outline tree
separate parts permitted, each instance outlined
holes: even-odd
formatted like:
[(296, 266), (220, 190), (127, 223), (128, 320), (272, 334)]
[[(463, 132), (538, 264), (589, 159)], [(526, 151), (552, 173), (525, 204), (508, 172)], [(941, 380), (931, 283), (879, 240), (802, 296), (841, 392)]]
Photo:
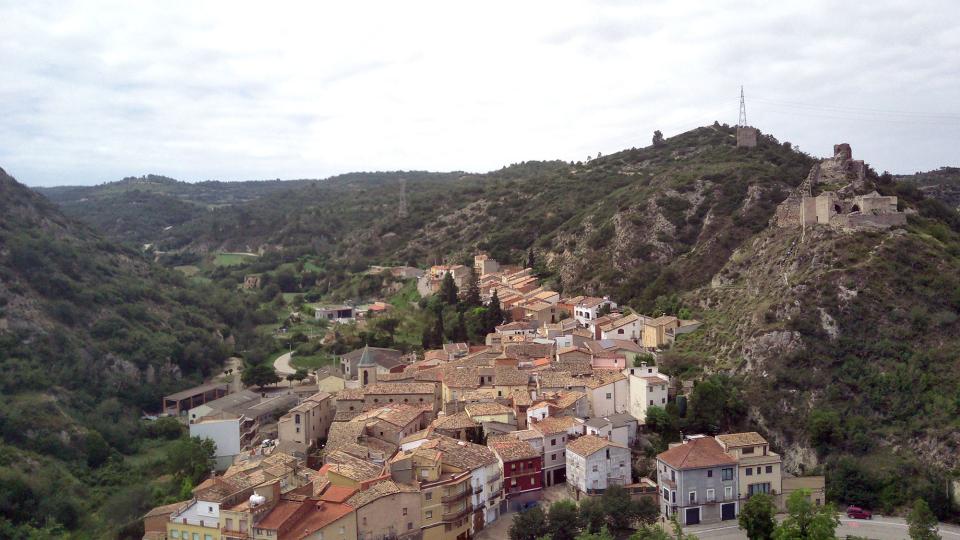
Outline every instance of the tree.
[(468, 339), (468, 333), (464, 314), (462, 311), (457, 313), (457, 321), (453, 331), (453, 342), (466, 342)]
[(604, 526), (606, 515), (602, 504), (600, 498), (593, 497), (589, 497), (580, 501), (579, 506), (579, 513), (581, 525), (591, 532), (598, 532)]
[(567, 500), (562, 500), (553, 503), (550, 507), (548, 513), (548, 518), (551, 540), (573, 540), (576, 536), (581, 527), (577, 506), (574, 502)]
[(723, 429), (734, 425), (746, 414), (746, 406), (739, 391), (731, 377), (723, 375), (714, 375), (698, 384), (694, 389), (690, 398), (691, 417), (690, 421), (691, 427), (701, 432), (716, 433)]
[(738, 519), (740, 528), (744, 530), (749, 540), (770, 540), (776, 527), (776, 522), (774, 518), (775, 511), (772, 499), (768, 494), (760, 494), (752, 495), (742, 507)]
[(668, 533), (659, 525), (643, 525), (632, 535), (631, 535), (629, 540), (673, 540), (672, 536)]
[(468, 287), (464, 295), (463, 302), (464, 306), (471, 308), (480, 307), (482, 306), (482, 302), (479, 284), (479, 279), (473, 267), (470, 268), (470, 279)]
[(84, 449), (88, 466), (93, 468), (97, 468), (104, 464), (110, 457), (111, 451), (110, 447), (104, 438), (99, 432), (91, 430), (84, 438)]
[(659, 148), (665, 145), (664, 136), (660, 130), (655, 130), (652, 140), (653, 145), (655, 148)]
[(594, 532), (585, 531), (579, 535), (575, 537), (575, 540), (614, 540), (614, 538), (606, 526), (603, 526), (600, 531), (594, 533)]
[(936, 518), (929, 506), (923, 499), (917, 499), (914, 503), (913, 507), (906, 519), (909, 526), (909, 535), (912, 540), (941, 540), (937, 527), (938, 523)]
[(295, 373), (286, 376), (286, 380), (291, 382), (295, 381), (300, 382), (304, 380), (308, 375), (307, 370), (302, 368), (298, 368)]
[(833, 540), (839, 521), (835, 507), (831, 504), (816, 507), (810, 500), (810, 491), (801, 489), (791, 494), (787, 501), (787, 508), (788, 516), (775, 530), (772, 539), (777, 540)]
[(645, 422), (647, 427), (659, 434), (663, 434), (673, 430), (673, 419), (669, 413), (664, 408), (657, 406), (649, 406), (646, 413)]
[(244, 385), (249, 386), (255, 386), (262, 388), (265, 386), (279, 382), (280, 378), (276, 373), (272, 366), (265, 364), (259, 364), (247, 367), (242, 373), (241, 380)]
[(657, 365), (655, 357), (649, 353), (639, 353), (634, 355), (633, 360), (633, 367), (641, 367), (641, 365), (645, 363), (649, 366), (653, 366)]
[(648, 525), (655, 523), (659, 517), (660, 512), (659, 507), (655, 500), (651, 497), (645, 496), (634, 502), (636, 515), (636, 520), (643, 524)]
[(192, 485), (197, 485), (214, 467), (214, 456), (216, 449), (216, 445), (211, 439), (201, 439), (197, 437), (179, 439), (168, 448), (165, 463), (168, 472), (174, 476), (175, 480), (181, 483), (185, 480), (189, 480)]
[(639, 517), (639, 509), (638, 505), (634, 503), (629, 493), (621, 486), (614, 485), (605, 490), (601, 497), (601, 501), (607, 521), (614, 529), (622, 530), (630, 528), (635, 520)]
[(454, 281), (452, 273), (448, 271), (444, 274), (438, 294), (441, 301), (449, 305), (456, 305), (458, 302), (458, 296), (459, 294), (458, 289)]
[(487, 313), (488, 316), (487, 333), (491, 333), (495, 331), (495, 327), (502, 324), (504, 320), (504, 315), (497, 292), (495, 289), (489, 303)]
[(536, 540), (550, 533), (549, 527), (544, 512), (538, 505), (528, 510), (515, 514), (509, 532), (509, 536), (510, 540)]

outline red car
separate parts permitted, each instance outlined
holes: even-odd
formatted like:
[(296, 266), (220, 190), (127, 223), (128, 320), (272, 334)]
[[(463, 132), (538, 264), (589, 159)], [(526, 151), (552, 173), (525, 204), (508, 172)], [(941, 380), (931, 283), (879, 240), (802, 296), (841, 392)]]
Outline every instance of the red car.
[(847, 517), (853, 519), (872, 519), (872, 512), (869, 511), (856, 506), (849, 506), (846, 511)]

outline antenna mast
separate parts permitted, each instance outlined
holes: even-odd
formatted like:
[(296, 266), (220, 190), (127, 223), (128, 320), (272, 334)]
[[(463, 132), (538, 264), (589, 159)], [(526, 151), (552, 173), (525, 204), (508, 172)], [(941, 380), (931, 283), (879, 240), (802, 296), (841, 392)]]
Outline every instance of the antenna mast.
[(741, 84), (740, 106), (738, 126), (741, 127), (747, 127), (747, 121), (745, 103), (744, 90)]

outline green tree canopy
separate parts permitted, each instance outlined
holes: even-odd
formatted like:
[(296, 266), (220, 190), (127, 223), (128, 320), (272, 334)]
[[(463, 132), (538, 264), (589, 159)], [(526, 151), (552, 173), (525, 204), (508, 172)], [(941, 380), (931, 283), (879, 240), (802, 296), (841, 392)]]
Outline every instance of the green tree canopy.
[(250, 366), (243, 370), (241, 378), (242, 383), (247, 386), (256, 386), (261, 388), (265, 386), (279, 382), (280, 378), (272, 366), (267, 364), (258, 364), (253, 366)]
[(580, 519), (577, 506), (573, 501), (566, 500), (562, 500), (553, 503), (548, 510), (548, 518), (551, 540), (572, 540), (577, 536), (578, 532), (581, 528)]
[(513, 520), (508, 533), (510, 540), (536, 540), (541, 537), (550, 533), (549, 527), (545, 513), (538, 505), (526, 511), (517, 513), (513, 516)]
[(695, 386), (690, 399), (690, 424), (693, 429), (703, 432), (712, 433), (717, 433), (724, 429), (735, 425), (746, 414), (746, 406), (740, 391), (735, 382), (731, 377), (724, 375), (713, 375)]
[(775, 510), (772, 499), (768, 494), (761, 494), (752, 495), (742, 507), (738, 519), (740, 527), (750, 540), (767, 540), (771, 539), (777, 523), (774, 518)]
[(438, 295), (441, 301), (449, 305), (456, 305), (458, 302), (459, 291), (455, 283), (451, 272), (446, 272), (442, 280)]
[(922, 499), (917, 499), (914, 503), (913, 507), (906, 519), (909, 526), (909, 535), (912, 540), (940, 540), (941, 538), (937, 530), (938, 523), (937, 519), (927, 503)]
[(801, 489), (791, 494), (787, 501), (787, 507), (788, 517), (774, 530), (773, 540), (833, 540), (839, 521), (835, 507), (831, 504), (816, 507), (810, 500), (810, 491)]
[(211, 439), (200, 439), (198, 436), (179, 440), (168, 448), (165, 462), (167, 470), (180, 483), (187, 479), (192, 485), (197, 485), (214, 467), (214, 456), (216, 449), (216, 445)]
[(579, 506), (580, 524), (591, 532), (598, 532), (605, 524), (605, 520), (606, 516), (603, 505), (600, 498), (590, 497), (580, 500)]

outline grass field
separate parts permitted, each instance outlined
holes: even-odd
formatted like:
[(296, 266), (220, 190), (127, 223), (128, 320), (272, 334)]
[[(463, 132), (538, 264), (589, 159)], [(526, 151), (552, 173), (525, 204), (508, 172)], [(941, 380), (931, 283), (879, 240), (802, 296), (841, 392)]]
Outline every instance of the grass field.
[(324, 355), (299, 356), (295, 355), (291, 359), (291, 365), (296, 368), (314, 369), (335, 364), (335, 360), (332, 356)]
[(189, 277), (195, 276), (199, 271), (199, 267), (192, 265), (185, 265), (183, 266), (175, 266), (174, 269), (179, 271)]
[(215, 257), (213, 263), (216, 266), (235, 266), (243, 264), (257, 257), (249, 254), (239, 253), (218, 253)]

